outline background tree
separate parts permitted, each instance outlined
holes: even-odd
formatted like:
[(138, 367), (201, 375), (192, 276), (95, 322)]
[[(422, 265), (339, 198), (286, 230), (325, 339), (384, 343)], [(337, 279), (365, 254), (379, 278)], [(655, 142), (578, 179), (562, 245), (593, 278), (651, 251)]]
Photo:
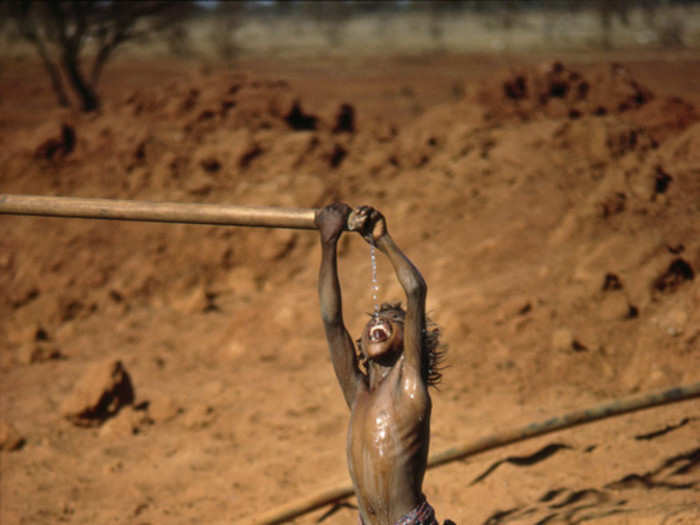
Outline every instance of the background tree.
[[(236, 32), (240, 26), (241, 22), (241, 14), (257, 7), (251, 2), (219, 2), (214, 8), (210, 8), (215, 17), (209, 33), (209, 38), (215, 50), (217, 57), (225, 61), (230, 61), (236, 58), (240, 50), (240, 46), (236, 39)], [(262, 10), (267, 10), (263, 5)]]
[[(61, 105), (68, 106), (70, 102), (65, 84), (78, 96), (83, 111), (95, 111), (100, 105), (97, 87), (104, 66), (121, 44), (138, 36), (145, 28), (139, 22), (164, 12), (173, 5), (163, 1), (124, 1), (76, 0), (66, 1), (56, 0), (40, 1), (24, 0), (12, 1), (8, 2), (10, 14), (16, 22), (21, 35), (33, 45), (50, 77), (53, 88)], [(86, 65), (88, 53), (92, 55), (90, 66)]]

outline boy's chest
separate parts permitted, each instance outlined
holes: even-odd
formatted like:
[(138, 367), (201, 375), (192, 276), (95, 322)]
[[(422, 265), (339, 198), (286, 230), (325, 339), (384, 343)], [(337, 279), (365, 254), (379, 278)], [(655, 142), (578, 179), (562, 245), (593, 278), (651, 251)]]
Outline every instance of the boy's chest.
[(403, 400), (390, 396), (383, 396), (381, 392), (377, 393), (365, 392), (359, 396), (352, 411), (348, 439), (348, 444), (353, 455), (362, 454), (370, 454), (386, 458), (393, 457), (414, 448), (417, 443), (421, 441), (427, 427), (429, 416), (429, 409), (426, 403), (418, 403), (410, 399)]

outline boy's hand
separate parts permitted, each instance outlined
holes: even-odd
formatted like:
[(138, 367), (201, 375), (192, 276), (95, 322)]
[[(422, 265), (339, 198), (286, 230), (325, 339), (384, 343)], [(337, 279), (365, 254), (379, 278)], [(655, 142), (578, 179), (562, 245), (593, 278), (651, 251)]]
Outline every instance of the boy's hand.
[(342, 232), (346, 227), (348, 218), (352, 210), (346, 203), (333, 203), (321, 209), (316, 218), (315, 222), (321, 233), (321, 238), (323, 243), (337, 242)]
[(386, 222), (384, 216), (377, 210), (369, 206), (362, 206), (353, 212), (348, 220), (349, 229), (359, 232), (368, 243), (375, 245), (387, 232)]

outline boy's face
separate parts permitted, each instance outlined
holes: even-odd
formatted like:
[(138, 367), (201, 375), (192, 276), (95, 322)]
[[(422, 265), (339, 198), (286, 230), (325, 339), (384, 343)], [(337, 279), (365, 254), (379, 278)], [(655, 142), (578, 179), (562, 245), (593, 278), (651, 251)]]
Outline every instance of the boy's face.
[(362, 335), (362, 348), (368, 359), (372, 360), (396, 352), (400, 353), (403, 348), (403, 339), (404, 313), (400, 310), (385, 310), (374, 315), (365, 326)]

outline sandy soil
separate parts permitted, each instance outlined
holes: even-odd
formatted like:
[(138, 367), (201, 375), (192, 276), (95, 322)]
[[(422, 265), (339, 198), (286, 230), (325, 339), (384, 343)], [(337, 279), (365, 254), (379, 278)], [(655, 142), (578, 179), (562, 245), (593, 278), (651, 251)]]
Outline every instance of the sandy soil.
[[(443, 383), (433, 394), (432, 451), (616, 397), (700, 381), (700, 58), (689, 56), (575, 56), (556, 64), (551, 58), (456, 57), (271, 63), (257, 61), (230, 67), (184, 63), (115, 63), (104, 73), (104, 111), (88, 116), (57, 109), (40, 68), (25, 62), (3, 63), (0, 81), (0, 192), (251, 205), (317, 207), (334, 200), (374, 205), (385, 213), (393, 236), (421, 270), (429, 286), (428, 307), (449, 348)], [(0, 216), (0, 386), (2, 398), (0, 522), (4, 524), (105, 523), (230, 523), (347, 480), (344, 447), (347, 413), (329, 363), (318, 312), (316, 277), (320, 251), (316, 232), (15, 217)], [(424, 490), (441, 518), (461, 524), (568, 523), (690, 524), (700, 522), (700, 403), (697, 399), (605, 420), (501, 448), (428, 471)], [(340, 246), (346, 322), (358, 334), (371, 304), (369, 251), (363, 240), (347, 235)], [(296, 523), (357, 523), (352, 499), (297, 518)], [(380, 299), (402, 298), (388, 264), (379, 260)], [(354, 110), (354, 123), (338, 118), (344, 103)]]

